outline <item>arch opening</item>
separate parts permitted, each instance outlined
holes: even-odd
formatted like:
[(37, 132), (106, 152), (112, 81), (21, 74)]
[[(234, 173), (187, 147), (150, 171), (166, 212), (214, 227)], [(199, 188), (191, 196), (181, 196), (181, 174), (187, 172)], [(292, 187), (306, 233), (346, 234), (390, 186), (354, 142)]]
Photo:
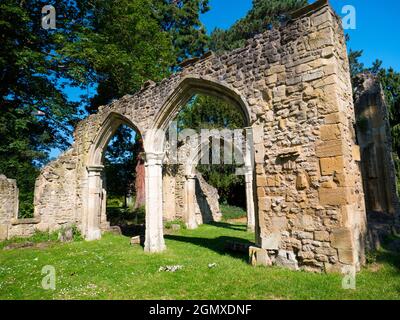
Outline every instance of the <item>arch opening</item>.
[[(240, 218), (230, 222), (246, 224), (250, 231), (255, 231), (254, 178), (253, 142), (245, 140), (252, 137), (249, 108), (242, 97), (238, 93), (224, 85), (207, 80), (195, 78), (186, 78), (166, 103), (156, 119), (155, 126), (165, 132), (165, 139), (162, 151), (166, 154), (163, 165), (163, 212), (164, 220), (171, 221), (178, 219), (182, 220), (188, 228), (194, 229), (201, 224), (212, 222), (217, 224), (230, 215), (228, 211), (234, 209), (229, 204), (229, 200), (242, 200), (234, 208), (239, 209), (240, 213), (233, 213), (230, 218)], [(217, 175), (231, 180), (225, 190), (219, 185), (212, 185), (218, 180)], [(202, 131), (209, 131), (208, 142), (204, 144)], [(209, 140), (213, 140), (213, 133), (217, 132), (219, 144)], [(182, 156), (183, 146), (189, 146), (188, 154)], [(230, 149), (231, 159), (226, 159), (225, 149)], [(236, 182), (238, 189), (235, 197), (232, 187)], [(242, 139), (241, 144), (237, 147), (239, 135)], [(226, 212), (221, 212), (220, 202)], [(211, 197), (216, 197), (216, 201), (210, 201)], [(181, 176), (173, 181), (177, 174)]]
[(85, 186), (86, 192), (86, 199), (83, 223), (83, 232), (87, 240), (95, 240), (100, 238), (102, 231), (113, 230), (124, 234), (133, 233), (144, 234), (145, 207), (144, 184), (145, 177), (143, 156), (144, 152), (141, 133), (135, 125), (125, 117), (116, 113), (111, 113), (103, 122), (89, 152), (87, 170), (87, 178)]

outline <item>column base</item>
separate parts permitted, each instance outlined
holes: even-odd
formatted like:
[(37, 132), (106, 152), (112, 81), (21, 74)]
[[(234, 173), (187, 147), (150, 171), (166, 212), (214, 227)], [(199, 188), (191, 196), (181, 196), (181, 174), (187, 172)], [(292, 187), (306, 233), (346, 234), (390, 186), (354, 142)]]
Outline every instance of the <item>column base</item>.
[(188, 230), (194, 230), (198, 228), (198, 224), (194, 222), (190, 223), (186, 223), (186, 226)]
[(157, 246), (150, 246), (146, 244), (145, 243), (144, 251), (148, 253), (160, 253), (165, 251), (166, 250), (166, 246), (165, 244), (161, 244)]
[(88, 231), (85, 237), (85, 240), (88, 241), (100, 240), (101, 238), (101, 230), (97, 229), (92, 229), (94, 230), (88, 230)]

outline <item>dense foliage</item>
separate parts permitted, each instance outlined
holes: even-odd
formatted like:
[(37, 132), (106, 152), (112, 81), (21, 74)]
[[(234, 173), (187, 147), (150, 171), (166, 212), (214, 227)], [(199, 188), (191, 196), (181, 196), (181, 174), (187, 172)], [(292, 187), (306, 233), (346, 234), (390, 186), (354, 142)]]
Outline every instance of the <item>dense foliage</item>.
[[(47, 162), (52, 148), (64, 150), (69, 146), (74, 125), (85, 114), (84, 110), (95, 112), (99, 106), (128, 93), (133, 93), (148, 79), (159, 80), (171, 72), (173, 66), (189, 56), (202, 54), (206, 47), (206, 33), (199, 20), (200, 13), (208, 11), (207, 0), (90, 0), (54, 1), (28, 0), (24, 1), (4, 0), (0, 3), (0, 107), (0, 172), (11, 178), (16, 178), (20, 188), (21, 212), (23, 216), (31, 216), (34, 184), (39, 167)], [(82, 96), (79, 104), (68, 101), (64, 88), (72, 85), (83, 89), (96, 88), (96, 93), (92, 99), (87, 96)], [(44, 5), (53, 5), (56, 10), (56, 29), (43, 29), (41, 25), (41, 10)], [(124, 136), (125, 142), (130, 139)]]

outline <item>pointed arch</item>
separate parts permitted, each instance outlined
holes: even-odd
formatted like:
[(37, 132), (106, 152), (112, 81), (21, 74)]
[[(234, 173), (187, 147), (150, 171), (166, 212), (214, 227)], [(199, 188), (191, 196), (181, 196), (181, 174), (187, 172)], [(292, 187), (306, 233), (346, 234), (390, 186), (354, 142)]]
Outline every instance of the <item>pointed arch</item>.
[(245, 121), (245, 126), (250, 126), (251, 120), (250, 113), (250, 109), (246, 101), (239, 91), (225, 83), (207, 77), (187, 76), (181, 81), (160, 109), (155, 118), (153, 129), (158, 129), (165, 130), (170, 122), (175, 118), (179, 111), (191, 98), (194, 94), (201, 94), (210, 95), (230, 102), (233, 106), (237, 107), (242, 114)]
[(135, 124), (130, 120), (121, 114), (116, 112), (110, 112), (103, 122), (89, 150), (89, 153), (87, 166), (98, 166), (102, 165), (104, 158), (105, 154), (105, 150), (110, 141), (118, 129), (121, 125), (125, 125), (131, 128), (138, 134), (142, 135), (142, 131), (139, 126)]

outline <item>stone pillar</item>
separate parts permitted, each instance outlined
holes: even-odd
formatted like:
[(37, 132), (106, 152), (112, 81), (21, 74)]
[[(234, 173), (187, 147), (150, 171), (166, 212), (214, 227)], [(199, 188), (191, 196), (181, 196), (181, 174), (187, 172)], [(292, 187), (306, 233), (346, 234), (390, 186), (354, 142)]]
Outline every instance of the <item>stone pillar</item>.
[(186, 176), (186, 204), (187, 202), (186, 211), (186, 224), (187, 228), (192, 230), (197, 228), (198, 226), (196, 219), (196, 175), (191, 174)]
[(88, 174), (88, 198), (87, 217), (85, 235), (85, 239), (89, 241), (101, 239), (101, 233), (100, 226), (101, 222), (102, 204), (103, 200), (102, 177), (101, 177), (104, 167), (105, 166), (100, 165), (96, 166), (87, 166)]
[(145, 180), (146, 214), (146, 223), (145, 246), (145, 252), (160, 252), (166, 249), (166, 248), (163, 236), (163, 212), (162, 189), (162, 161), (165, 154), (151, 153), (146, 153), (145, 172)]
[(253, 171), (251, 167), (247, 168), (246, 167), (245, 180), (246, 195), (247, 211), (247, 226), (248, 230), (254, 232), (255, 230), (255, 210), (253, 192)]

